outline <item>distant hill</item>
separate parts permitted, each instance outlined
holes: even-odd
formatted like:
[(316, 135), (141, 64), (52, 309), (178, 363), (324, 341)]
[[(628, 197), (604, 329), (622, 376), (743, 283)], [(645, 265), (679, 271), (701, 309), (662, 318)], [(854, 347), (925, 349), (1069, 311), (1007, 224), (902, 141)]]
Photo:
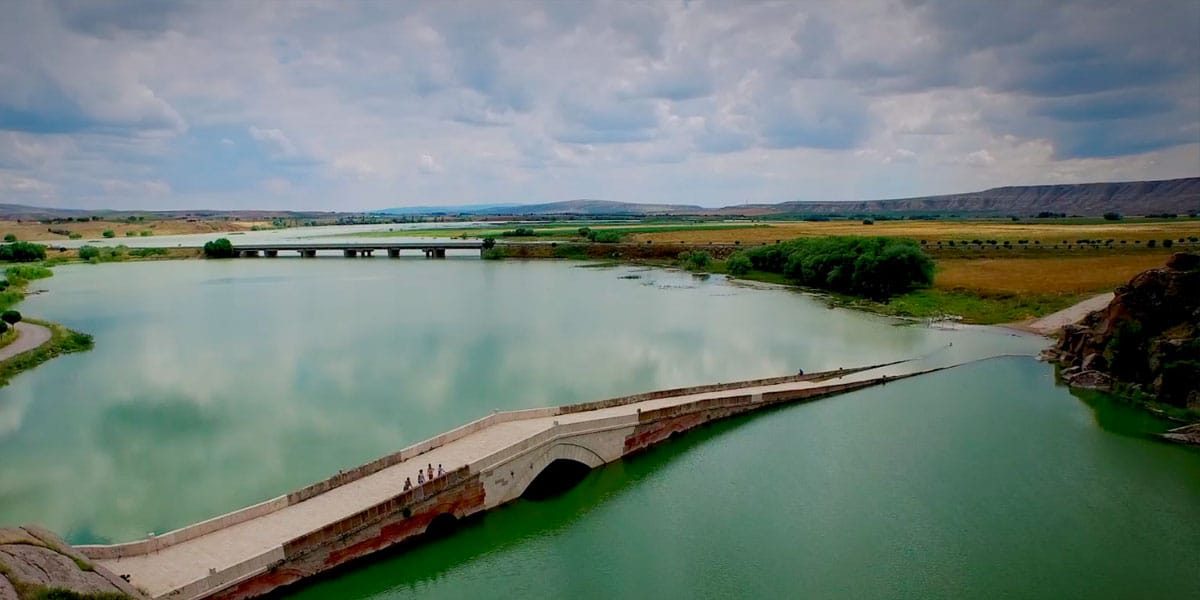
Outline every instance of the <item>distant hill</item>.
[(509, 207), (489, 208), (474, 211), (470, 214), (489, 215), (520, 215), (524, 216), (565, 215), (598, 216), (602, 215), (623, 216), (643, 216), (701, 214), (713, 210), (694, 205), (645, 204), (612, 201), (580, 199), (541, 204), (521, 205)]
[(1125, 215), (1139, 215), (1163, 213), (1182, 214), (1200, 211), (1200, 177), (1157, 181), (1021, 186), (1010, 186), (969, 193), (884, 200), (837, 202), (790, 202), (726, 207), (712, 212), (724, 215), (770, 215), (793, 214), (801, 215), (860, 214), (953, 214), (965, 216), (1031, 216), (1043, 211), (1083, 216), (1100, 216), (1107, 212), (1115, 212)]
[(502, 210), (508, 210), (522, 208), (520, 204), (505, 203), (507, 204), (483, 204), (463, 205), (429, 206), (395, 207), (372, 211), (372, 214), (396, 215), (471, 214), (482, 214), (481, 211)]
[(59, 209), (0, 203), (0, 219), (36, 220), (97, 215), (108, 218), (119, 218), (131, 215), (153, 215), (163, 218), (238, 218), (242, 219), (315, 218), (357, 214), (394, 215), (438, 215), (451, 214), (485, 216), (620, 216), (641, 217), (663, 215), (759, 216), (882, 215), (1032, 216), (1042, 212), (1062, 213), (1071, 216), (1099, 216), (1109, 211), (1131, 216), (1162, 213), (1181, 214), (1200, 212), (1200, 177), (1173, 180), (1001, 187), (970, 193), (868, 201), (788, 202), (774, 204), (755, 204), (708, 208), (692, 205), (633, 203), (585, 199), (526, 205), (507, 204), (401, 207), (355, 213), (273, 211), (269, 210), (188, 210), (154, 211)]

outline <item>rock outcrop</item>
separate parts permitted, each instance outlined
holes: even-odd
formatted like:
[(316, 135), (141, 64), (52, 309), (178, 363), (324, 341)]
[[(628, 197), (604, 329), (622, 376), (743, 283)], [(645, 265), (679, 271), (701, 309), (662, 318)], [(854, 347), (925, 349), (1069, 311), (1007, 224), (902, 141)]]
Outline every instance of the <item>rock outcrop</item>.
[(1063, 366), (1062, 376), (1074, 386), (1107, 389), (1117, 386), (1154, 396), (1159, 402), (1200, 411), (1200, 255), (1180, 253), (1172, 256), (1165, 267), (1145, 271), (1117, 290), (1114, 299), (1104, 309), (1091, 313), (1078, 324), (1065, 326), (1059, 343), (1048, 354)]
[(146, 598), (127, 582), (103, 567), (93, 563), (60, 538), (48, 531), (34, 526), (0, 528), (0, 600), (22, 600), (46, 596), (53, 589), (56, 593), (55, 598), (92, 598), (108, 600)]

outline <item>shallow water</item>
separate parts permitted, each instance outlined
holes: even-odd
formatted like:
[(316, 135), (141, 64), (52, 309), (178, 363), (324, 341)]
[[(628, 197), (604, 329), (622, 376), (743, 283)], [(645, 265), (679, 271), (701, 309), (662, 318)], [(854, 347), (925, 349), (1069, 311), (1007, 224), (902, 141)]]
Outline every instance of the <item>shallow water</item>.
[[(563, 404), (661, 388), (858, 365), (920, 356), (931, 366), (994, 354), (1036, 354), (1042, 340), (991, 329), (940, 331), (824, 306), (819, 300), (789, 291), (750, 289), (676, 272), (630, 268), (581, 269), (567, 262), (282, 259), (61, 266), (20, 309), (96, 335), (95, 351), (56, 359), (0, 388), (0, 523), (41, 522), (78, 543), (135, 539), (263, 500), (500, 409)], [(1055, 385), (1051, 368), (1028, 358), (1004, 358), (711, 427), (668, 446), (594, 472), (581, 486), (552, 501), (518, 503), (470, 524), (463, 533), (301, 591), (314, 597), (466, 596), (523, 593), (536, 597), (572, 595), (959, 595), (999, 590), (1014, 594), (1196, 591), (1184, 557), (1200, 555), (1200, 453), (1155, 442), (1141, 434), (1162, 425), (1118, 404), (1093, 409)]]

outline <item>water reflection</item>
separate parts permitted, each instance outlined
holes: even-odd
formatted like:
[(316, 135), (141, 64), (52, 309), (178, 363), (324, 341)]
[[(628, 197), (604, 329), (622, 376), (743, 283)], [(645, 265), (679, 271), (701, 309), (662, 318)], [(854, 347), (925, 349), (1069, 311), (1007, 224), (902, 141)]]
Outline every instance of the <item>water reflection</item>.
[(94, 351), (63, 357), (16, 378), (0, 395), (0, 523), (35, 521), (79, 536), (72, 541), (123, 540), (159, 532), (270, 497), (445, 430), (494, 410), (563, 404), (661, 388), (876, 363), (926, 354), (929, 365), (1006, 352), (1033, 353), (1041, 341), (982, 330), (942, 331), (918, 327), (892, 327), (887, 319), (826, 307), (818, 301), (789, 291), (751, 289), (674, 272), (628, 268), (580, 269), (565, 263), (401, 260), (256, 260), (62, 266), (44, 285), (49, 292), (26, 300), (21, 310), (95, 334)]

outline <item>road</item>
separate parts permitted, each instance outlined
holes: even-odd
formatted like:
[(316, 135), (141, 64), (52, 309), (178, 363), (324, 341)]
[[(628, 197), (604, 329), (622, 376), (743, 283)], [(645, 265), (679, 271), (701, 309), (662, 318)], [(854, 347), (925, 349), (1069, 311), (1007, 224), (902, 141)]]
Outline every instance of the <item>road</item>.
[(25, 322), (19, 322), (14, 326), (18, 334), (17, 339), (0, 349), (0, 361), (6, 360), (24, 352), (34, 349), (49, 341), (52, 336), (51, 330), (43, 326)]

